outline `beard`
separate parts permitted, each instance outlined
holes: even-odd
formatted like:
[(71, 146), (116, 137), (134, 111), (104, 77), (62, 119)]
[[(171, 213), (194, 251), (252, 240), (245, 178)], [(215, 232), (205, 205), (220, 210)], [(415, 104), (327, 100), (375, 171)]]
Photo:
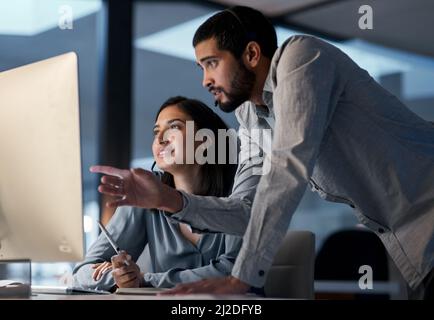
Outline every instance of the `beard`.
[(243, 103), (249, 99), (255, 83), (256, 79), (256, 75), (251, 71), (247, 69), (242, 61), (239, 61), (238, 66), (231, 81), (230, 86), (230, 91), (226, 91), (222, 88), (218, 88), (224, 93), (227, 99), (227, 102), (215, 101), (216, 106), (218, 105), (223, 112), (229, 113), (233, 111)]

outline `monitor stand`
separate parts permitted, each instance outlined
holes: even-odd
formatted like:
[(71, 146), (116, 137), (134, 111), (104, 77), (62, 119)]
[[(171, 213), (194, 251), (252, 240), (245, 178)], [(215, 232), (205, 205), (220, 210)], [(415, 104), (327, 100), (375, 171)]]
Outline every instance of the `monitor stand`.
[(18, 259), (16, 260), (0, 260), (0, 298), (29, 298), (31, 294), (31, 259)]

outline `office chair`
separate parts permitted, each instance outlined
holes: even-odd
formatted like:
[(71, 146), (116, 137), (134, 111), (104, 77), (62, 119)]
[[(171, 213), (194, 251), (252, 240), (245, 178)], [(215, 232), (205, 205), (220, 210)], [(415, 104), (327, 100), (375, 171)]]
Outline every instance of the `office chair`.
[(268, 274), (264, 288), (266, 297), (306, 299), (313, 299), (314, 296), (313, 289), (315, 249), (315, 237), (313, 233), (309, 231), (288, 231), (284, 239), (278, 252), (275, 257), (271, 268)]
[[(372, 232), (368, 230), (358, 229), (347, 229), (338, 231), (329, 236), (324, 242), (316, 257), (315, 268), (315, 280), (328, 281), (350, 281), (357, 283), (362, 275), (358, 273), (360, 266), (367, 265), (371, 267), (373, 271), (372, 275), (374, 281), (389, 281), (389, 274), (388, 255), (380, 239)], [(360, 290), (357, 292), (331, 295), (327, 293), (324, 298), (354, 299), (367, 298), (376, 298), (372, 295), (368, 296)], [(321, 294), (317, 294), (317, 298), (322, 298)], [(381, 298), (388, 298), (383, 295)]]

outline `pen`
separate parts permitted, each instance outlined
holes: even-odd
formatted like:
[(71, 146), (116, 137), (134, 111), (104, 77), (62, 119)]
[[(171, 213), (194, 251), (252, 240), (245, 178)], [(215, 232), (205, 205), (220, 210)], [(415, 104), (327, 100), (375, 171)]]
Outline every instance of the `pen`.
[[(109, 242), (115, 251), (118, 256), (120, 253), (120, 249), (104, 226), (102, 224), (100, 221), (97, 221), (100, 228), (103, 233), (106, 237)], [(129, 266), (129, 265), (128, 261), (124, 260), (125, 265)]]

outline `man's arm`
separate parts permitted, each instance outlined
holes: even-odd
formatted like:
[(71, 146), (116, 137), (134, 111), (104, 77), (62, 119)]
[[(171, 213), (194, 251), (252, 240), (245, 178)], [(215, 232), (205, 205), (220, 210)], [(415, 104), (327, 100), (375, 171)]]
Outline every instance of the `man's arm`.
[(252, 215), (243, 240), (243, 245), (231, 275), (255, 287), (263, 287), (266, 277), (266, 273), (270, 267), (284, 235), (287, 231), (291, 218), (301, 199), (313, 170), (322, 140), (343, 87), (334, 59), (317, 39), (308, 37), (295, 37), (282, 52), (276, 72), (277, 85), (273, 98), (274, 110), (276, 119), (271, 156), (265, 160), (271, 162), (270, 172), (261, 178), (252, 209)]
[(198, 232), (221, 232), (238, 236), (243, 236), (250, 218), (251, 207), (256, 193), (256, 188), (261, 176), (264, 153), (262, 149), (253, 141), (250, 130), (243, 124), (242, 120), (238, 117), (240, 124), (239, 132), (240, 146), (240, 150), (238, 159), (239, 163), (237, 171), (235, 176), (232, 194), (228, 197), (199, 196), (182, 192), (183, 200), (183, 206), (182, 210), (174, 214), (168, 215), (173, 219), (187, 223), (192, 226), (193, 231)]
[(271, 156), (267, 156), (265, 162), (269, 161), (271, 167), (269, 173), (261, 177), (253, 204), (251, 217), (243, 239), (243, 244), (232, 271), (232, 276), (219, 279), (209, 279), (189, 284), (180, 285), (164, 294), (204, 293), (238, 294), (247, 292), (249, 286), (262, 287), (275, 255), (287, 230), (292, 216), (303, 194), (313, 170), (322, 139), (345, 83), (340, 77), (335, 60), (328, 54), (329, 48), (325, 49), (323, 43), (311, 37), (294, 37), (281, 54), (276, 73), (271, 75), (277, 79), (277, 85), (273, 97), (274, 110), (276, 119)]
[(263, 150), (254, 142), (247, 127), (240, 121), (239, 137), (241, 146), (239, 154), (239, 165), (235, 176), (232, 194), (228, 197), (198, 196), (179, 191), (161, 182), (152, 172), (141, 169), (126, 170), (105, 166), (94, 166), (90, 168), (91, 172), (105, 174), (101, 179), (101, 184), (98, 188), (99, 192), (115, 197), (114, 201), (107, 203), (110, 207), (123, 206), (131, 206), (145, 208), (156, 208), (165, 211), (167, 215), (173, 219), (190, 224), (195, 232), (220, 232), (242, 236), (249, 221), (251, 208), (262, 169), (263, 157)]

